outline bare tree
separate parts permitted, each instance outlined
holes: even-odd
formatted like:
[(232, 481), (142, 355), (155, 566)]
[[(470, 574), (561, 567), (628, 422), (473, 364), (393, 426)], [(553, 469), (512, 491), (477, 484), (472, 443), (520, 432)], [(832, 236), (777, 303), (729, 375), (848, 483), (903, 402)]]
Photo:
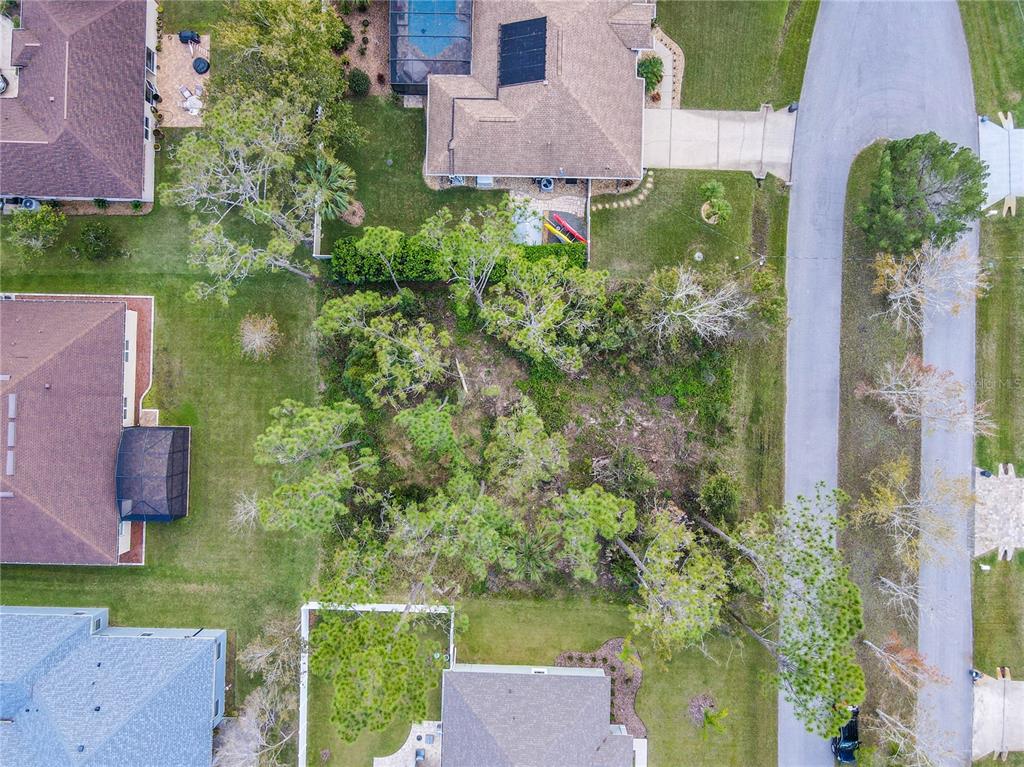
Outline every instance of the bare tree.
[(893, 756), (902, 767), (938, 767), (948, 761), (959, 761), (959, 756), (949, 744), (951, 740), (949, 733), (942, 731), (934, 721), (920, 719), (916, 722), (906, 723), (899, 718), (877, 708), (867, 724), (878, 733), (880, 741), (888, 744)]
[(656, 344), (660, 348), (669, 343), (677, 342), (690, 333), (694, 333), (708, 342), (728, 337), (740, 322), (746, 319), (753, 301), (735, 281), (728, 280), (715, 288), (705, 288), (696, 272), (681, 265), (656, 273), (645, 291), (643, 303), (646, 320), (645, 329), (654, 335)]
[(302, 643), (297, 622), (292, 619), (278, 619), (267, 624), (262, 634), (238, 654), (238, 661), (248, 674), (261, 676), (262, 684), (247, 697), (237, 719), (230, 724), (216, 745), (214, 767), (282, 767), (285, 762), (283, 751), (297, 730), (298, 688)]
[(906, 644), (897, 632), (893, 631), (880, 646), (866, 639), (861, 642), (871, 650), (888, 674), (897, 682), (914, 692), (927, 682), (948, 684), (949, 680), (936, 667), (929, 664), (918, 650)]
[(916, 424), (926, 419), (951, 429), (972, 429), (979, 434), (992, 434), (995, 427), (983, 403), (969, 404), (964, 385), (954, 378), (952, 371), (938, 369), (915, 354), (909, 354), (899, 363), (886, 362), (874, 383), (863, 382), (857, 386), (855, 393), (858, 397), (871, 397), (892, 408), (891, 418), (902, 427)]
[(281, 340), (281, 334), (275, 317), (271, 315), (248, 314), (241, 321), (239, 331), (239, 338), (242, 351), (244, 355), (256, 360), (264, 360), (269, 358)]
[(229, 524), (233, 532), (240, 533), (249, 533), (256, 529), (259, 523), (259, 510), (256, 493), (239, 492), (234, 504)]
[(902, 258), (886, 253), (878, 254), (874, 264), (876, 275), (873, 292), (886, 296), (890, 306), (885, 313), (900, 330), (921, 329), (926, 311), (930, 310), (957, 315), (965, 301), (983, 294), (989, 286), (988, 276), (965, 247), (943, 248), (926, 242), (920, 249)]
[(913, 574), (903, 571), (897, 581), (884, 577), (880, 577), (878, 583), (879, 589), (886, 598), (886, 604), (898, 614), (904, 621), (913, 626), (918, 617), (919, 605), (919, 584)]
[(881, 527), (891, 538), (896, 556), (907, 570), (916, 571), (922, 559), (941, 562), (944, 548), (955, 539), (955, 522), (962, 518), (974, 500), (966, 481), (947, 478), (941, 470), (936, 469), (930, 483), (924, 483), (925, 490), (919, 492), (914, 486), (910, 461), (905, 454), (894, 460), (878, 466), (866, 476), (870, 489), (860, 497), (852, 512), (852, 519), (857, 526), (867, 523)]

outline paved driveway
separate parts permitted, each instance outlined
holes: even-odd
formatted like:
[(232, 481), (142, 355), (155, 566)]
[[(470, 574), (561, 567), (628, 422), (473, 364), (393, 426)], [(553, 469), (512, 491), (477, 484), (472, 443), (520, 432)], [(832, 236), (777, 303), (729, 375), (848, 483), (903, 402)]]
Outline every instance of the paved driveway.
[[(966, 46), (955, 2), (824, 2), (817, 18), (802, 92), (793, 159), (793, 179), (788, 226), (787, 281), (790, 321), (787, 336), (787, 373), (785, 498), (811, 493), (821, 480), (831, 487), (837, 483), (840, 309), (845, 192), (850, 164), (858, 152), (879, 137), (897, 138), (934, 130), (945, 137), (976, 148), (977, 135), (972, 84)], [(956, 553), (940, 568), (922, 567), (922, 612), (942, 614), (934, 620), (921, 619), (920, 649), (954, 681), (949, 686), (927, 690), (920, 699), (928, 711), (942, 711), (945, 724), (954, 726), (949, 742), (966, 755), (970, 750), (971, 694), (966, 671), (971, 659), (970, 569), (967, 530), (961, 528)], [(930, 320), (925, 339), (925, 358), (953, 371), (974, 390), (974, 307), (965, 306), (959, 317)], [(832, 766), (827, 742), (807, 734), (780, 696), (778, 755), (779, 767)], [(932, 465), (941, 464), (952, 473), (971, 476), (971, 437), (936, 432), (925, 435), (922, 453), (925, 476)], [(977, 253), (977, 236), (972, 233), (967, 244)]]
[(650, 168), (700, 169), (749, 171), (759, 179), (770, 173), (789, 181), (796, 119), (796, 114), (764, 107), (759, 111), (724, 111), (673, 109), (646, 109), (644, 116), (644, 163)]

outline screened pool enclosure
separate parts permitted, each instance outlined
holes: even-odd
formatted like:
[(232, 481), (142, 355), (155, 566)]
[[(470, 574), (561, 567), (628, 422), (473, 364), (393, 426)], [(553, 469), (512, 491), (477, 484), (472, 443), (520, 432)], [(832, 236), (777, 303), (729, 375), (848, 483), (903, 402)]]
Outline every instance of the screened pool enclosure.
[(190, 431), (188, 427), (159, 426), (155, 427), (129, 427), (122, 430), (116, 466), (116, 491), (121, 521), (168, 521), (187, 515), (188, 505)]
[(472, 44), (472, 0), (390, 0), (390, 70), (392, 89), (399, 94), (425, 95), (427, 90), (427, 78), (430, 73), (464, 75), (470, 72)]

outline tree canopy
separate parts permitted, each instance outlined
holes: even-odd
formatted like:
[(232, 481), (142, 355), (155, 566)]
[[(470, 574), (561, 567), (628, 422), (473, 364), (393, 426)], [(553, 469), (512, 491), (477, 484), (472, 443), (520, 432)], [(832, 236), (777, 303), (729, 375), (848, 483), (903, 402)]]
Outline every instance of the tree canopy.
[(932, 132), (886, 143), (867, 203), (860, 208), (855, 219), (864, 232), (869, 246), (877, 252), (904, 255), (918, 249), (927, 241), (940, 248), (952, 245), (979, 216), (985, 201), (986, 167), (970, 149), (942, 139)]

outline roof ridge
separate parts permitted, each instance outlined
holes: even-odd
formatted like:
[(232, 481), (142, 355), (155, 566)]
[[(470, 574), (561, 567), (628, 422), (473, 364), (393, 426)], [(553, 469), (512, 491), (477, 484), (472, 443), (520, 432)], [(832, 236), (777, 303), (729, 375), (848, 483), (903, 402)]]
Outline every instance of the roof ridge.
[[(12, 378), (5, 382), (3, 389), (9, 392), (14, 388), (16, 384), (38, 371), (43, 365), (53, 360), (56, 356), (65, 351), (72, 345), (94, 331), (103, 322), (110, 318), (109, 314), (96, 320), (96, 322), (90, 325), (58, 347), (46, 357), (41, 359), (37, 364), (26, 370), (16, 378)], [(99, 305), (108, 304), (121, 304), (127, 313), (127, 303), (122, 301), (86, 301), (64, 300), (59, 301), (64, 303), (95, 304)]]
[[(499, 765), (488, 765), (488, 767), (513, 767), (511, 759), (506, 751), (502, 748), (498, 739), (495, 735), (481, 719), (478, 715), (475, 707), (470, 705), (462, 691), (456, 682), (455, 689), (461, 699), (466, 710), (470, 712), (474, 721), (478, 724), (480, 731), (486, 733), (488, 738), (494, 746), (495, 752), (503, 757), (503, 764)], [(474, 673), (472, 672), (461, 672), (464, 673)]]
[[(11, 487), (19, 491), (20, 497), (24, 499), (40, 512), (54, 521), (62, 528), (70, 533), (76, 539), (86, 544), (91, 548), (102, 555), (106, 558), (110, 556), (108, 552), (102, 550), (92, 541), (81, 535), (78, 531), (71, 528), (59, 517), (55, 515), (41, 504), (32, 494), (25, 491), (9, 479), (5, 478), (6, 483)], [(116, 556), (111, 559), (116, 562)]]
[[(88, 152), (97, 165), (102, 166), (128, 189), (135, 189), (135, 182), (123, 177), (119, 169), (115, 169), (111, 164), (103, 162), (103, 158), (97, 153), (97, 149), (102, 149), (102, 147), (93, 147), (86, 137), (81, 136), (71, 127), (65, 126), (60, 133), (67, 133), (76, 139), (79, 145)], [(111, 0), (110, 7), (85, 23), (71, 33), (68, 38), (69, 42), (73, 38), (85, 32), (98, 23), (102, 22), (107, 16), (138, 0)]]
[[(106, 736), (97, 746), (92, 749), (92, 754), (98, 753), (100, 749), (113, 738), (124, 730), (127, 725), (133, 718), (135, 713), (139, 711), (147, 705), (159, 694), (163, 692), (172, 681), (183, 673), (186, 669), (190, 668), (191, 664), (200, 653), (203, 646), (198, 644), (194, 646), (192, 656), (188, 662), (178, 666), (177, 670), (167, 677), (161, 685), (154, 688), (132, 708), (124, 716), (119, 725)], [(112, 637), (108, 635), (94, 635), (88, 638), (101, 641), (107, 638), (129, 638), (127, 637)], [(83, 764), (88, 765), (92, 761), (91, 756)], [(210, 719), (212, 723), (213, 717), (211, 712)], [(153, 639), (160, 639), (160, 636)]]
[(568, 86), (562, 89), (580, 109), (586, 114), (590, 121), (616, 154), (618, 159), (627, 167), (633, 167), (631, 163), (615, 140), (609, 136), (607, 132), (601, 124), (596, 118), (585, 102), (581, 101), (573, 89)]

